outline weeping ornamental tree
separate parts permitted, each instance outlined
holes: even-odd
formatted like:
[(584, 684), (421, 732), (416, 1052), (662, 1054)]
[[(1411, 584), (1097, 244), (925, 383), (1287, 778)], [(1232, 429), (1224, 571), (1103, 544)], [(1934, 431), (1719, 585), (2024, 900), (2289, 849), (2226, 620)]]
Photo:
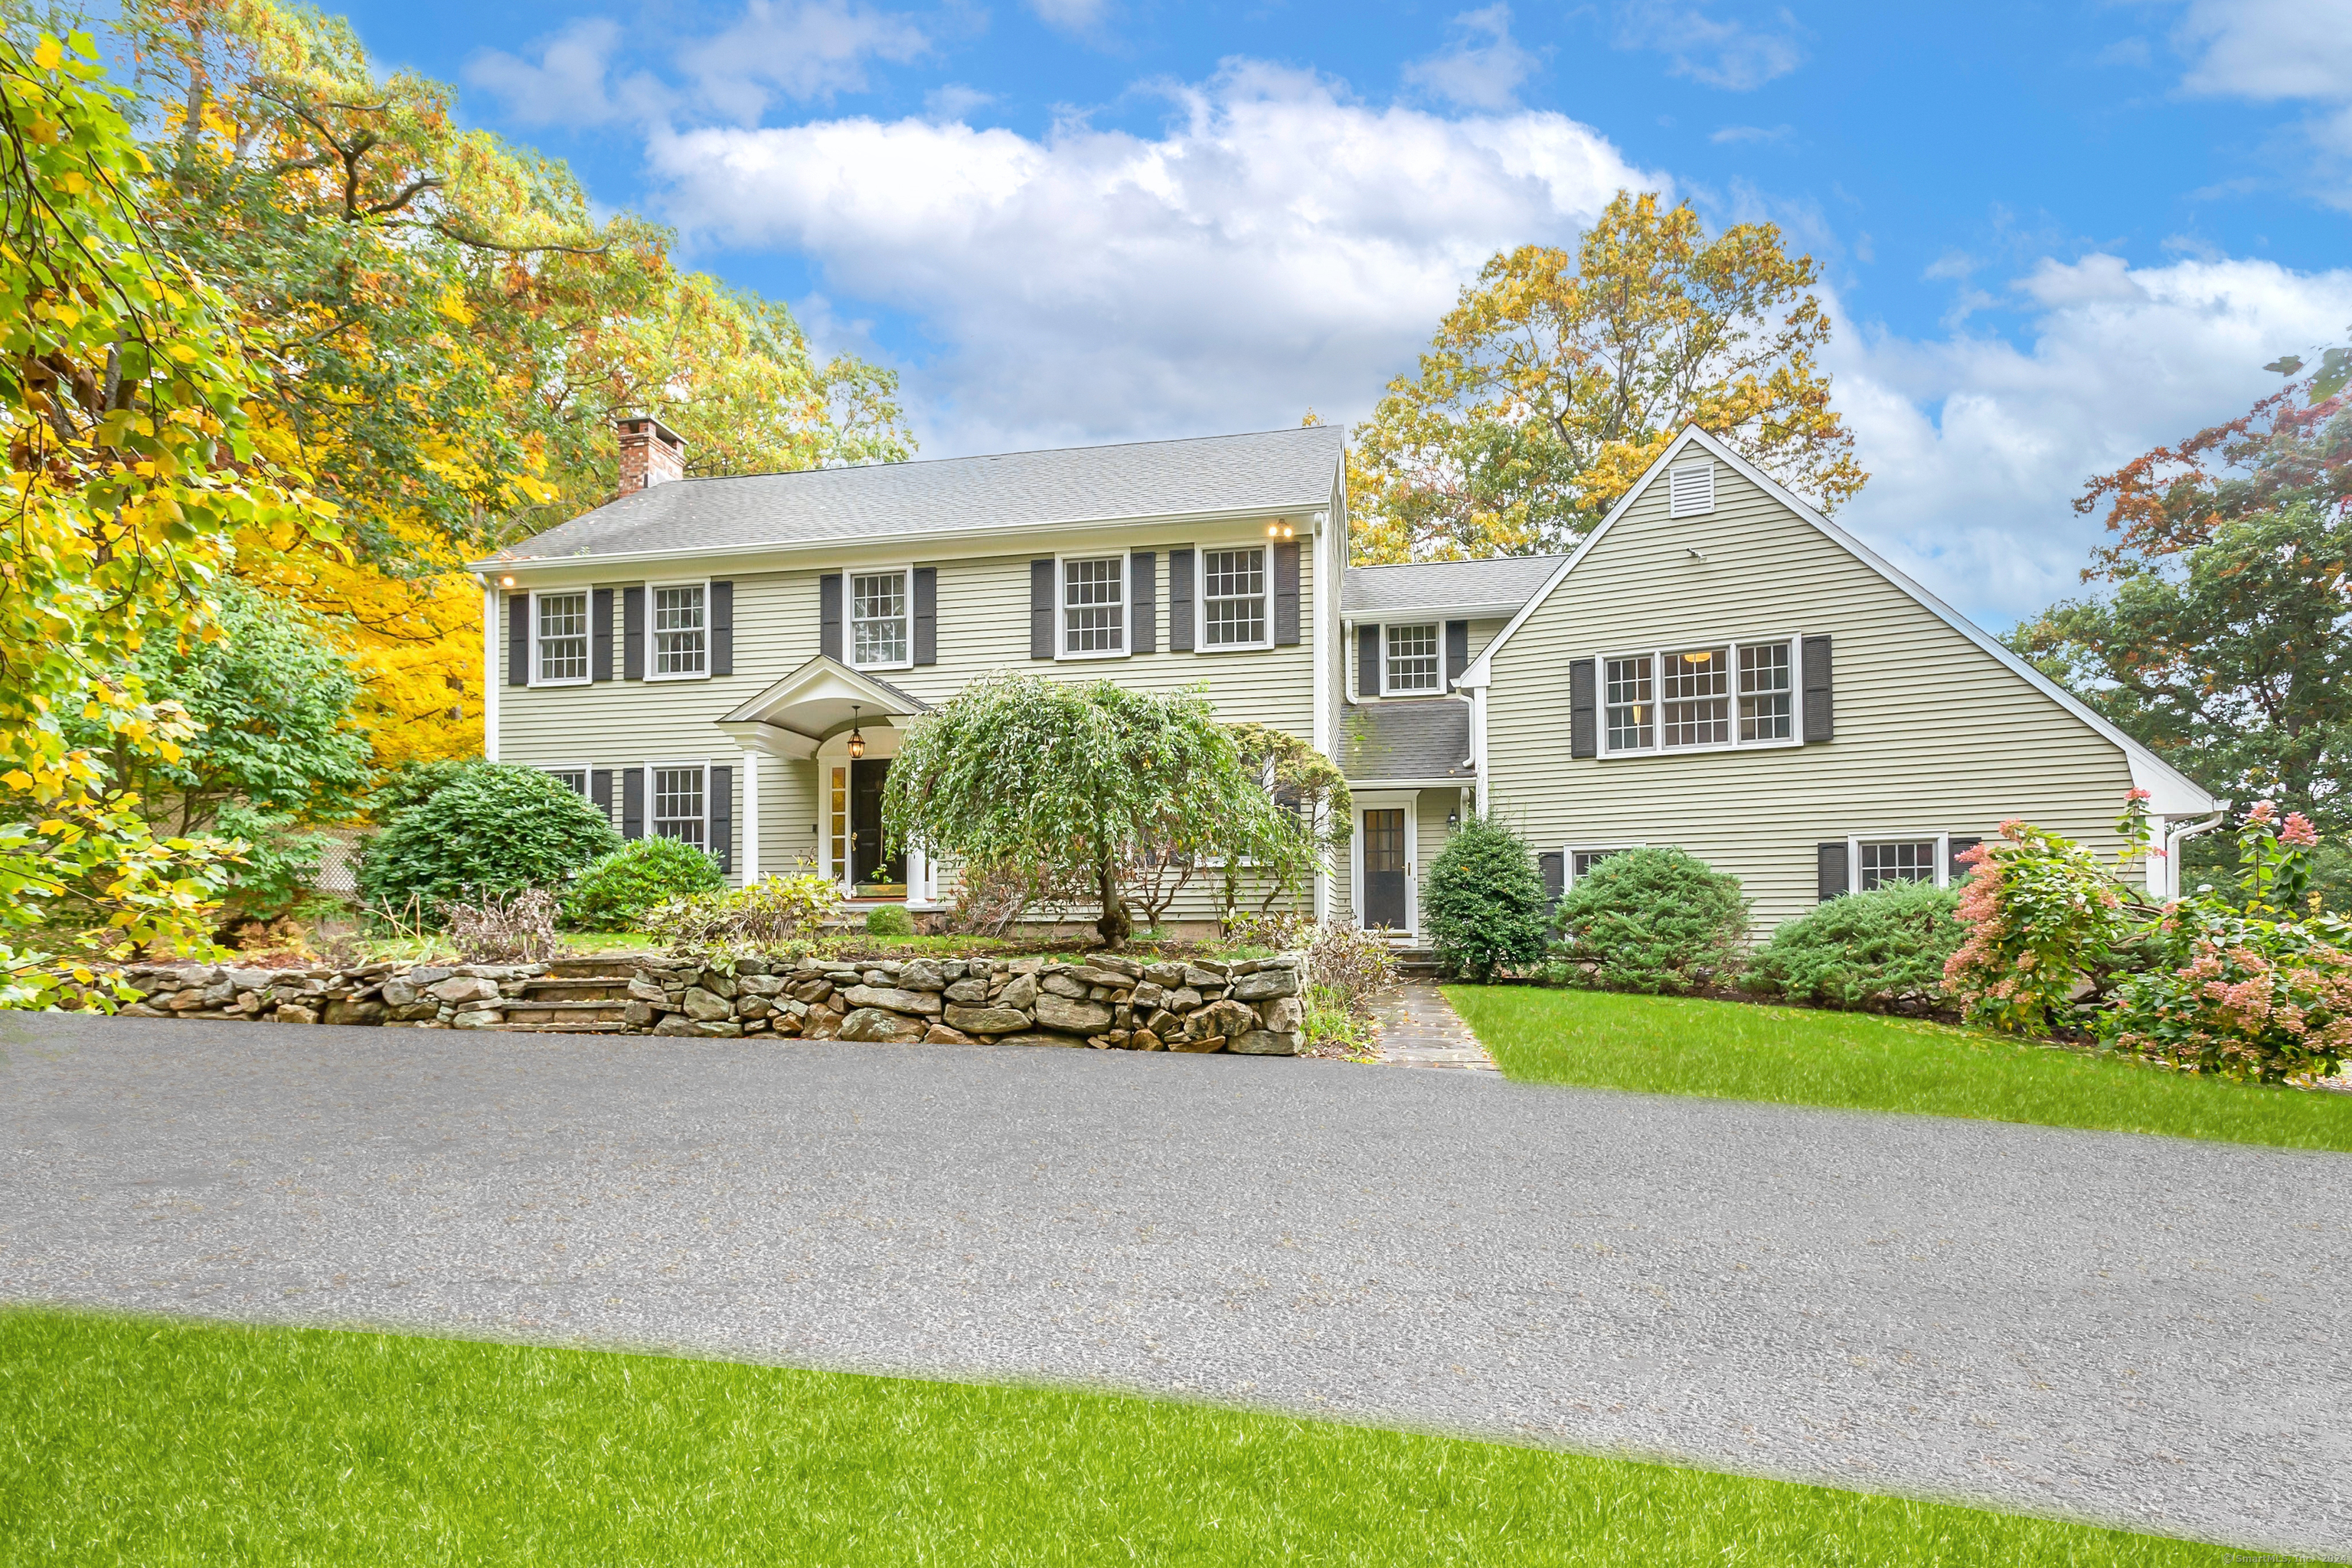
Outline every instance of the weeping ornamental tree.
[(1279, 807), (1203, 696), (1192, 692), (1162, 696), (1136, 692), (1107, 680), (1075, 686), (1024, 675), (992, 677), (974, 684), (909, 731), (887, 777), (884, 822), (894, 847), (915, 846), (971, 864), (1018, 866), (1050, 890), (1098, 903), (1097, 931), (1107, 947), (1121, 946), (1133, 930), (1133, 880), (1172, 829), (1181, 832), (1183, 854), (1234, 861), (1246, 856), (1269, 876), (1295, 878), (1315, 859), (1308, 830)]

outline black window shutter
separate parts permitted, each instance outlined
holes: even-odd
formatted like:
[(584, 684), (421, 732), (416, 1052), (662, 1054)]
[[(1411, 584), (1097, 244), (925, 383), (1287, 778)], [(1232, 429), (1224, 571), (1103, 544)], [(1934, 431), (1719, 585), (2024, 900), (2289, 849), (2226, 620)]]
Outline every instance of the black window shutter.
[(937, 664), (937, 591), (938, 573), (936, 567), (916, 567), (912, 572), (913, 626), (913, 665), (925, 666)]
[(722, 873), (731, 874), (733, 837), (732, 768), (726, 766), (714, 766), (708, 770), (707, 791), (708, 842)]
[(731, 676), (732, 672), (733, 637), (733, 582), (722, 580), (711, 582), (709, 586), (709, 615), (711, 634), (709, 668), (713, 677)]
[(630, 586), (622, 590), (623, 623), (623, 679), (640, 680), (645, 678), (645, 589), (641, 586)]
[(623, 772), (623, 797), (621, 832), (624, 838), (633, 840), (642, 838), (644, 834), (646, 770), (633, 767)]
[(1466, 669), (1469, 660), (1469, 621), (1457, 619), (1444, 622), (1445, 687), (1450, 689)]
[(1274, 549), (1275, 582), (1275, 646), (1297, 646), (1301, 642), (1300, 622), (1301, 555), (1299, 544), (1296, 542), (1277, 542)]
[(1157, 620), (1157, 557), (1154, 552), (1139, 552), (1130, 555), (1130, 607), (1129, 645), (1131, 652), (1139, 654), (1155, 653), (1158, 648)]
[(1563, 895), (1565, 881), (1565, 858), (1563, 853), (1556, 851), (1540, 854), (1538, 858), (1540, 874), (1548, 903), (1556, 906)]
[(1817, 844), (1818, 900), (1824, 902), (1849, 891), (1849, 846), (1844, 840)]
[(1588, 658), (1572, 661), (1570, 666), (1570, 755), (1576, 758), (1592, 758), (1598, 753), (1597, 660)]
[(508, 682), (511, 686), (526, 686), (530, 684), (530, 618), (531, 605), (529, 594), (519, 593), (509, 595), (509, 637)]
[(614, 803), (613, 782), (614, 776), (611, 769), (600, 769), (590, 772), (590, 800), (608, 823), (612, 820)]
[(1194, 652), (1193, 602), (1193, 550), (1171, 549), (1169, 553), (1169, 649), (1173, 652)]
[(609, 683), (614, 678), (613, 623), (614, 607), (614, 591), (608, 587), (592, 590), (590, 626), (592, 658), (592, 680)]
[(1975, 868), (1961, 863), (1961, 856), (1978, 847), (1983, 842), (1979, 837), (1955, 837), (1948, 840), (1948, 881), (1956, 886), (1972, 876)]
[(1804, 704), (1803, 740), (1807, 742), (1834, 739), (1832, 638), (1826, 635), (1801, 638), (1801, 663)]
[(840, 573), (823, 575), (819, 580), (820, 616), (820, 652), (822, 656), (839, 661), (844, 659), (843, 617), (843, 598), (844, 578)]
[(1357, 632), (1358, 691), (1359, 697), (1378, 697), (1381, 690), (1381, 628), (1377, 626), (1359, 626)]
[(1030, 656), (1031, 659), (1052, 659), (1055, 656), (1055, 611), (1056, 564), (1055, 559), (1034, 559), (1031, 563), (1031, 635)]

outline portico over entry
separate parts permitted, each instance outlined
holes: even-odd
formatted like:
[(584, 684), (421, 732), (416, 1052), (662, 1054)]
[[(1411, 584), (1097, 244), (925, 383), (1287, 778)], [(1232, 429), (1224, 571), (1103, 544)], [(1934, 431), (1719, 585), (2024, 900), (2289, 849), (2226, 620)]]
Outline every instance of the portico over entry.
[(743, 762), (744, 812), (743, 871), (746, 885), (763, 874), (757, 832), (759, 762), (763, 755), (782, 767), (811, 769), (818, 811), (814, 854), (818, 871), (839, 884), (846, 897), (902, 900), (917, 909), (935, 903), (935, 873), (919, 849), (886, 855), (880, 809), (882, 786), (906, 721), (929, 710), (929, 704), (874, 676), (820, 653), (719, 719), (717, 723), (740, 747)]

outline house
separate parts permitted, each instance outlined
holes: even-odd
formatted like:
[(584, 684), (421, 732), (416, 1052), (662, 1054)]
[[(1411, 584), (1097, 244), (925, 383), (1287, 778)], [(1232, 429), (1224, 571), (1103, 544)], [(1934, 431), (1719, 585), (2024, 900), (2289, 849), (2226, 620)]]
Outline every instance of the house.
[[(624, 836), (674, 836), (708, 847), (735, 881), (808, 865), (856, 894), (937, 908), (952, 869), (884, 852), (880, 788), (905, 728), (982, 674), (1009, 667), (1165, 691), (1204, 683), (1222, 717), (1286, 730), (1337, 760), (1350, 781), (1356, 818), (1349, 854), (1314, 889), (1316, 910), (1414, 933), (1421, 872), (1466, 811), (1497, 810), (1524, 826), (1557, 890), (1616, 848), (1675, 843), (1743, 879), (1767, 926), (1839, 892), (1897, 879), (1948, 879), (1956, 854), (2018, 816), (2105, 847), (2125, 791), (2141, 786), (2173, 832), (2217, 809), (2210, 797), (1710, 436), (1686, 430), (1572, 555), (1349, 568), (1343, 434), (1330, 427), (721, 479), (685, 479), (681, 440), (652, 418), (623, 422), (619, 498), (483, 562), (488, 754), (554, 772), (608, 812)], [(1176, 918), (1209, 915), (1205, 888)]]

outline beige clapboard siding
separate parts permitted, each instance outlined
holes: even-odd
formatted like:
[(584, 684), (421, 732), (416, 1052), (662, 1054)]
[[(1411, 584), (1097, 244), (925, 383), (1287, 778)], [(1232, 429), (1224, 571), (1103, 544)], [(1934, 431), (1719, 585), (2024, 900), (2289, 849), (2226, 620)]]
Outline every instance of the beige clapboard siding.
[[(2112, 853), (2119, 847), (2111, 826), (2132, 781), (2123, 751), (1757, 487), (1718, 463), (1714, 513), (1670, 520), (1663, 479), (1629, 510), (1495, 658), (1487, 719), (1488, 780), (1496, 809), (1520, 825), (1537, 848), (1631, 843), (1676, 845), (1741, 879), (1755, 905), (1759, 931), (1813, 908), (1817, 898), (1816, 844), (1854, 834), (1933, 832), (1992, 837), (2001, 819), (2020, 816)], [(1574, 659), (1711, 640), (1824, 634), (1833, 637), (1835, 741), (1809, 746), (1620, 759), (1572, 759), (1569, 754), (1570, 663)]]

